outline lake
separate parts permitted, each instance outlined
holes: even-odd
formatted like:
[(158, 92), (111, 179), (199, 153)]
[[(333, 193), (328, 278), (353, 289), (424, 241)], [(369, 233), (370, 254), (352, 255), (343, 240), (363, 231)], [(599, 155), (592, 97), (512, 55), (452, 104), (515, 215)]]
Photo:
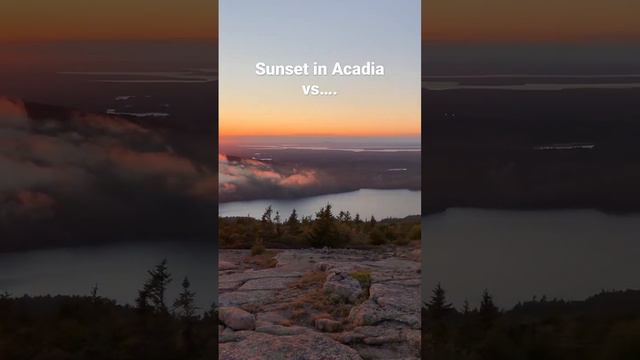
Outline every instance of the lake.
[(460, 306), (466, 297), (472, 305), (478, 305), (482, 290), (487, 288), (500, 306), (511, 306), (519, 301), (530, 300), (534, 294), (539, 298), (545, 294), (547, 298), (582, 299), (603, 290), (640, 288), (640, 238), (640, 215), (617, 216), (605, 214), (594, 210), (540, 211), (504, 211), (473, 209), (451, 209), (443, 213), (423, 217), (423, 297), (430, 296), (431, 290), (439, 280), (456, 306)]
[[(472, 304), (477, 304), (484, 288), (489, 289), (500, 306), (507, 307), (536, 295), (569, 299), (582, 299), (605, 289), (640, 288), (640, 238), (640, 215), (617, 216), (604, 214), (594, 210), (540, 211), (507, 211), (472, 209), (450, 209), (443, 213), (423, 217), (423, 297), (427, 297), (437, 282), (441, 281), (451, 300), (459, 307), (466, 297)], [(132, 303), (147, 276), (146, 271), (166, 257), (174, 279), (167, 296), (171, 303), (178, 292), (183, 276), (189, 276), (199, 306), (206, 309), (216, 297), (217, 281), (216, 265), (217, 255), (215, 244), (197, 243), (155, 242), (55, 249), (0, 254), (0, 292), (7, 291), (16, 296), (54, 294), (89, 294), (92, 286), (98, 284), (100, 294), (123, 303)], [(376, 210), (389, 199), (377, 198), (383, 203), (370, 203)], [(415, 202), (416, 195), (404, 199)]]
[(165, 242), (130, 244), (116, 244), (100, 246), (67, 248), (14, 253), (0, 254), (0, 293), (7, 291), (14, 296), (31, 295), (89, 295), (94, 284), (98, 284), (98, 294), (115, 300), (121, 304), (128, 303), (132, 305), (147, 276), (147, 270), (151, 269), (165, 257), (168, 261), (168, 267), (173, 277), (167, 293), (168, 304), (172, 304), (180, 289), (184, 277), (188, 275), (192, 290), (196, 292), (196, 305), (207, 311), (217, 296), (217, 251), (213, 240), (211, 244), (192, 242), (181, 243), (173, 242)]
[(350, 192), (317, 196), (299, 199), (242, 201), (223, 203), (219, 204), (219, 216), (223, 217), (240, 216), (247, 216), (258, 218), (263, 214), (266, 208), (270, 205), (284, 218), (288, 217), (294, 208), (300, 216), (312, 216), (321, 208), (331, 203), (335, 215), (340, 211), (349, 211), (352, 215), (359, 214), (364, 219), (373, 215), (378, 219), (394, 217), (401, 218), (411, 215), (421, 215), (421, 191), (360, 189), (356, 191)]

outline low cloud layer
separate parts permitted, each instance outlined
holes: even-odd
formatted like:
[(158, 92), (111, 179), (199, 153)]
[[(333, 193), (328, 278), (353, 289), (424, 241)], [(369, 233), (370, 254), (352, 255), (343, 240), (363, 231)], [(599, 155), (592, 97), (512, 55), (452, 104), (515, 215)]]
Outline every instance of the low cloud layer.
[(272, 164), (268, 162), (219, 154), (219, 167), (220, 179), (219, 188), (221, 201), (230, 201), (246, 197), (253, 198), (299, 196), (308, 193), (319, 184), (319, 174), (313, 169), (298, 169), (294, 167)]
[(75, 112), (64, 109), (30, 104), (0, 97), (0, 230), (0, 249), (26, 248), (64, 243), (82, 243), (100, 241), (128, 240), (145, 237), (191, 237), (215, 235), (215, 211), (217, 196), (217, 179), (215, 164), (203, 164), (173, 150), (165, 134), (123, 118)]

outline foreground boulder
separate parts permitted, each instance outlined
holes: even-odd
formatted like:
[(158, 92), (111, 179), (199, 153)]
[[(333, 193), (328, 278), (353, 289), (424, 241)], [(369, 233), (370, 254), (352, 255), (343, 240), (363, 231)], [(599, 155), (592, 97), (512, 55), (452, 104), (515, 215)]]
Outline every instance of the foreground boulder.
[(251, 330), (255, 329), (256, 321), (254, 315), (246, 311), (236, 307), (221, 307), (219, 310), (219, 320), (223, 322), (226, 326), (234, 330)]
[(356, 326), (376, 325), (383, 322), (395, 322), (402, 323), (414, 329), (421, 329), (420, 304), (416, 299), (420, 297), (419, 288), (415, 287), (407, 287), (395, 284), (373, 284), (370, 288), (370, 297), (363, 303), (351, 309), (349, 316), (349, 320)]
[(326, 336), (310, 332), (299, 335), (285, 336), (279, 336), (256, 332), (249, 332), (243, 331), (238, 333), (243, 339), (233, 342), (219, 344), (219, 359), (224, 360), (322, 360), (328, 359), (337, 360), (362, 360), (357, 351)]
[(335, 271), (328, 275), (323, 287), (324, 291), (328, 293), (333, 298), (340, 300), (345, 300), (349, 302), (354, 303), (363, 292), (364, 290), (359, 281), (347, 273), (339, 271)]

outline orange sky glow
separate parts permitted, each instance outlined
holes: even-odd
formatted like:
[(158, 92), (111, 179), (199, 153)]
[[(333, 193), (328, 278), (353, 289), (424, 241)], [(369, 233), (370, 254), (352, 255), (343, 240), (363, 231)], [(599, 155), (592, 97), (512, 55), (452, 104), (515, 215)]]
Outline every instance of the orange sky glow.
[(218, 0), (191, 0), (182, 2), (147, 0), (136, 0), (132, 1), (122, 0), (98, 1), (74, 0), (30, 0), (5, 2), (0, 13), (0, 42), (58, 41), (79, 40), (140, 40), (163, 39), (216, 39), (218, 26)]
[(567, 42), (640, 40), (640, 22), (637, 17), (640, 12), (640, 2), (625, 0), (563, 0), (547, 2), (536, 0), (487, 0), (483, 1), (471, 0), (422, 0), (422, 32), (423, 40), (440, 41), (503, 42)]

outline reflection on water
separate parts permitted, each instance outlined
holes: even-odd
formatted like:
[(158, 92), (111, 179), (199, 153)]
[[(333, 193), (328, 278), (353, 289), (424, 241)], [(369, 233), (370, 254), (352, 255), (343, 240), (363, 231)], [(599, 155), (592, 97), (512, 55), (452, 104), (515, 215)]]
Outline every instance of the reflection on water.
[(424, 278), (423, 297), (428, 295), (438, 281), (442, 283), (455, 305), (460, 306), (466, 297), (473, 306), (479, 302), (482, 290), (486, 288), (494, 295), (498, 304), (502, 306), (510, 306), (518, 302), (545, 295), (549, 298), (582, 299), (606, 289), (640, 288), (640, 238), (640, 215), (619, 216), (607, 215), (594, 210), (566, 211), (500, 211), (473, 209), (451, 209), (444, 213), (423, 218), (423, 273)]
[(0, 292), (7, 291), (15, 296), (27, 295), (89, 295), (94, 284), (98, 284), (98, 294), (116, 300), (120, 303), (132, 304), (147, 277), (147, 270), (151, 269), (165, 257), (168, 261), (168, 266), (173, 278), (167, 293), (168, 304), (172, 304), (179, 291), (183, 278), (188, 275), (193, 290), (196, 292), (196, 305), (207, 311), (216, 298), (217, 280), (217, 254), (214, 241), (209, 244), (199, 243), (143, 243), (132, 245), (119, 244), (103, 246), (30, 251), (32, 252), (0, 254)]
[(405, 190), (384, 190), (362, 189), (352, 192), (317, 196), (299, 199), (283, 200), (262, 200), (221, 203), (218, 208), (220, 217), (241, 216), (250, 216), (258, 219), (264, 212), (266, 207), (270, 205), (284, 217), (289, 215), (295, 207), (299, 216), (312, 216), (322, 207), (331, 204), (335, 212), (344, 211), (349, 211), (352, 215), (359, 214), (363, 219), (368, 218), (372, 215), (379, 219), (392, 217), (401, 218), (411, 215), (420, 215), (421, 192)]

